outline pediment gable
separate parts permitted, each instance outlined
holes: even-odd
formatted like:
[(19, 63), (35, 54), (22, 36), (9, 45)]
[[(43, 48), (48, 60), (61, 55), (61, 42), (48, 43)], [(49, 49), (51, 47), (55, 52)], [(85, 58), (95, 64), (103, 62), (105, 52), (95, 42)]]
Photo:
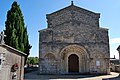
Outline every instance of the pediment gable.
[(120, 50), (120, 44), (117, 49), (119, 52)]
[(100, 16), (100, 15), (101, 14), (93, 12), (79, 7), (72, 4), (72, 5), (69, 6), (57, 11), (50, 14), (47, 14), (47, 15), (48, 29), (50, 27), (54, 27), (67, 22), (67, 23), (72, 21), (75, 22), (80, 22), (89, 24), (93, 26), (98, 26), (99, 22), (98, 24)]
[(51, 16), (53, 17), (68, 11), (72, 11), (70, 12), (75, 11), (86, 14), (94, 17), (101, 17), (99, 16), (100, 14), (101, 13), (96, 13), (86, 9), (79, 7), (75, 5), (71, 5), (69, 6), (68, 6), (64, 8), (49, 14), (47, 14), (48, 17)]

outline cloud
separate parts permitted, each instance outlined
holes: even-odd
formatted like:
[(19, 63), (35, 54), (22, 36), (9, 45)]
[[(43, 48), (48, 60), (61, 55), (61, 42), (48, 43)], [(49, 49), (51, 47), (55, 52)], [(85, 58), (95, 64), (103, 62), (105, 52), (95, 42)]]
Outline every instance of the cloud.
[(114, 39), (110, 39), (110, 44), (120, 44), (120, 38), (112, 38)]
[(110, 57), (113, 58), (115, 54), (116, 59), (119, 59), (119, 55), (117, 50), (115, 49), (111, 49), (110, 52)]
[(109, 40), (110, 42), (110, 57), (113, 58), (114, 56), (115, 55), (118, 60), (119, 56), (117, 49), (116, 51), (117, 48), (120, 44), (120, 37), (116, 37), (118, 38), (113, 38)]

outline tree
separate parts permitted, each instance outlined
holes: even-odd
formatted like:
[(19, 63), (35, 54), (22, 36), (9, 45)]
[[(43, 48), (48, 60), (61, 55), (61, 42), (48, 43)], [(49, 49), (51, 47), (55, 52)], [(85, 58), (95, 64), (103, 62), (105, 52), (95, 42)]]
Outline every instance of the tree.
[(28, 57), (26, 63), (29, 64), (35, 65), (38, 64), (38, 59), (39, 61), (38, 57)]
[(27, 28), (25, 26), (23, 17), (22, 13), (20, 9), (20, 6), (16, 3), (18, 2), (14, 1), (11, 7), (11, 8), (7, 13), (7, 19), (5, 23), (5, 26), (6, 30), (4, 31), (6, 36), (5, 39), (5, 43), (10, 46), (16, 48), (16, 49), (21, 51), (27, 54), (26, 58), (27, 60), (27, 58), (30, 53), (29, 54), (31, 47), (31, 45), (29, 43), (27, 31)]

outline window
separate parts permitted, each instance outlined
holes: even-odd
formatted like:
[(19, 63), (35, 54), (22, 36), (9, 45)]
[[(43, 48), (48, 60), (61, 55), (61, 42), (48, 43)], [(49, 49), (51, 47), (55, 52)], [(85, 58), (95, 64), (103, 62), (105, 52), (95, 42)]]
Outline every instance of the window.
[(96, 61), (96, 66), (100, 66), (100, 61)]

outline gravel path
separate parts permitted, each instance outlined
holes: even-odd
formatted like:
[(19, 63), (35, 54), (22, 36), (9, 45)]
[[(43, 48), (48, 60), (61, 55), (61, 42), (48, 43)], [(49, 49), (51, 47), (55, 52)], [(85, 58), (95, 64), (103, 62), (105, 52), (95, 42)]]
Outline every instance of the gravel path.
[(120, 78), (119, 73), (115, 73), (111, 72), (111, 75), (95, 76), (91, 75), (39, 75), (37, 71), (33, 71), (35, 72), (31, 72), (26, 74), (25, 75), (24, 79), (25, 78), (24, 80), (120, 80)]

